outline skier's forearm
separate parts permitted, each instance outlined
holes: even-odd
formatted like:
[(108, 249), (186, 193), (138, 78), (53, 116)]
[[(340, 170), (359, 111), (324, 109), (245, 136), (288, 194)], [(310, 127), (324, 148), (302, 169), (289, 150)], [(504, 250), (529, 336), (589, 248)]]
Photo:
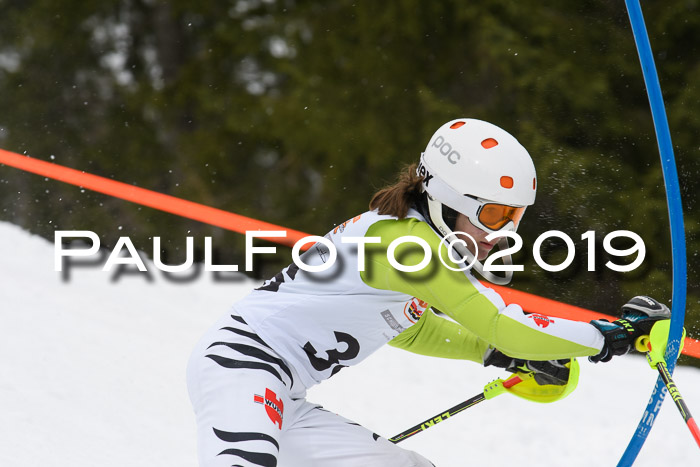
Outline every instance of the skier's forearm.
[(418, 354), (443, 358), (462, 359), (482, 363), (482, 358), (489, 344), (478, 337), (464, 327), (454, 322), (436, 316), (429, 308), (423, 314), (418, 322), (389, 342), (389, 345)]

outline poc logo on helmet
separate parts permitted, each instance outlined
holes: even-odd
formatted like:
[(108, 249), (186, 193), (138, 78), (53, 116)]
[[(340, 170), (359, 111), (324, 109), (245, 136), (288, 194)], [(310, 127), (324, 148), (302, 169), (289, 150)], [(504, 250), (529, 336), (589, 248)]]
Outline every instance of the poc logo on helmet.
[(438, 150), (442, 155), (446, 156), (448, 161), (452, 164), (456, 164), (461, 158), (460, 153), (453, 149), (451, 144), (446, 141), (444, 137), (438, 135), (437, 137), (431, 146), (438, 148)]

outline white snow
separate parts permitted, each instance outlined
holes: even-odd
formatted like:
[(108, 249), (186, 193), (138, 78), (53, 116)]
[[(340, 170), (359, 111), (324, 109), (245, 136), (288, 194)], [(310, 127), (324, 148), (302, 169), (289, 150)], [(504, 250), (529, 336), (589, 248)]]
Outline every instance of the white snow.
[[(150, 283), (141, 275), (124, 275), (114, 282), (99, 267), (72, 269), (69, 282), (53, 269), (53, 244), (7, 223), (0, 223), (0, 465), (12, 467), (57, 466), (84, 467), (190, 467), (196, 465), (194, 422), (184, 380), (186, 360), (195, 341), (235, 301), (256, 284), (246, 279), (219, 284), (207, 276), (184, 284), (172, 284), (156, 270)], [(402, 443), (404, 447), (419, 451), (440, 467), (516, 465), (521, 466), (597, 466), (616, 465), (638, 423), (657, 375), (642, 358), (629, 356), (594, 366), (583, 359), (579, 388), (565, 400), (551, 404), (534, 404), (506, 394), (482, 403)], [(358, 422), (383, 436), (391, 436), (476, 394), (503, 372), (468, 362), (444, 360), (410, 354), (387, 346), (357, 367), (347, 368), (330, 380), (310, 390), (309, 399)], [(658, 419), (635, 466), (700, 465), (700, 452), (672, 401), (667, 397)], [(692, 412), (700, 416), (700, 369), (681, 367), (675, 372), (674, 379)]]

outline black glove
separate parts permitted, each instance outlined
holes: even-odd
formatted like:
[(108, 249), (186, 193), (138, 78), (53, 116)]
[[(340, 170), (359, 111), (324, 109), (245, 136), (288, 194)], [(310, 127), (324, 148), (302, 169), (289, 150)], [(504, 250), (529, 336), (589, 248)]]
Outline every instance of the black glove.
[(568, 384), (570, 370), (564, 365), (572, 361), (569, 359), (542, 361), (525, 360), (513, 358), (506, 355), (494, 348), (489, 348), (484, 355), (484, 366), (488, 366), (492, 365), (497, 367), (504, 368), (508, 371), (515, 373), (519, 372), (528, 374), (532, 373), (537, 384), (542, 385), (558, 385), (562, 386)]
[(605, 340), (603, 349), (599, 354), (589, 357), (590, 361), (595, 363), (609, 361), (614, 355), (624, 355), (634, 348), (635, 341), (638, 337), (649, 334), (654, 323), (659, 320), (670, 319), (671, 313), (667, 306), (647, 296), (636, 296), (622, 307), (622, 317), (612, 322), (605, 320), (594, 320), (589, 323), (594, 326), (602, 333)]

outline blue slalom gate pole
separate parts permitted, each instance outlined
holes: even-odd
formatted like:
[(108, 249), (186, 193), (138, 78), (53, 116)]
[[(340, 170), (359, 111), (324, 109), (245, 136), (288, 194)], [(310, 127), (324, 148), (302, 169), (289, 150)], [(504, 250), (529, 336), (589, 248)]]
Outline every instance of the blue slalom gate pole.
[[(672, 373), (678, 356), (685, 316), (687, 279), (686, 252), (681, 197), (677, 172), (666, 113), (657, 72), (639, 0), (625, 0), (636, 45), (640, 59), (643, 75), (649, 99), (662, 165), (670, 223), (673, 273), (672, 310), (669, 337), (665, 355), (668, 370)], [(635, 432), (619, 462), (618, 467), (632, 466), (651, 429), (662, 404), (666, 390), (663, 380), (659, 376), (652, 392), (651, 397)]]

